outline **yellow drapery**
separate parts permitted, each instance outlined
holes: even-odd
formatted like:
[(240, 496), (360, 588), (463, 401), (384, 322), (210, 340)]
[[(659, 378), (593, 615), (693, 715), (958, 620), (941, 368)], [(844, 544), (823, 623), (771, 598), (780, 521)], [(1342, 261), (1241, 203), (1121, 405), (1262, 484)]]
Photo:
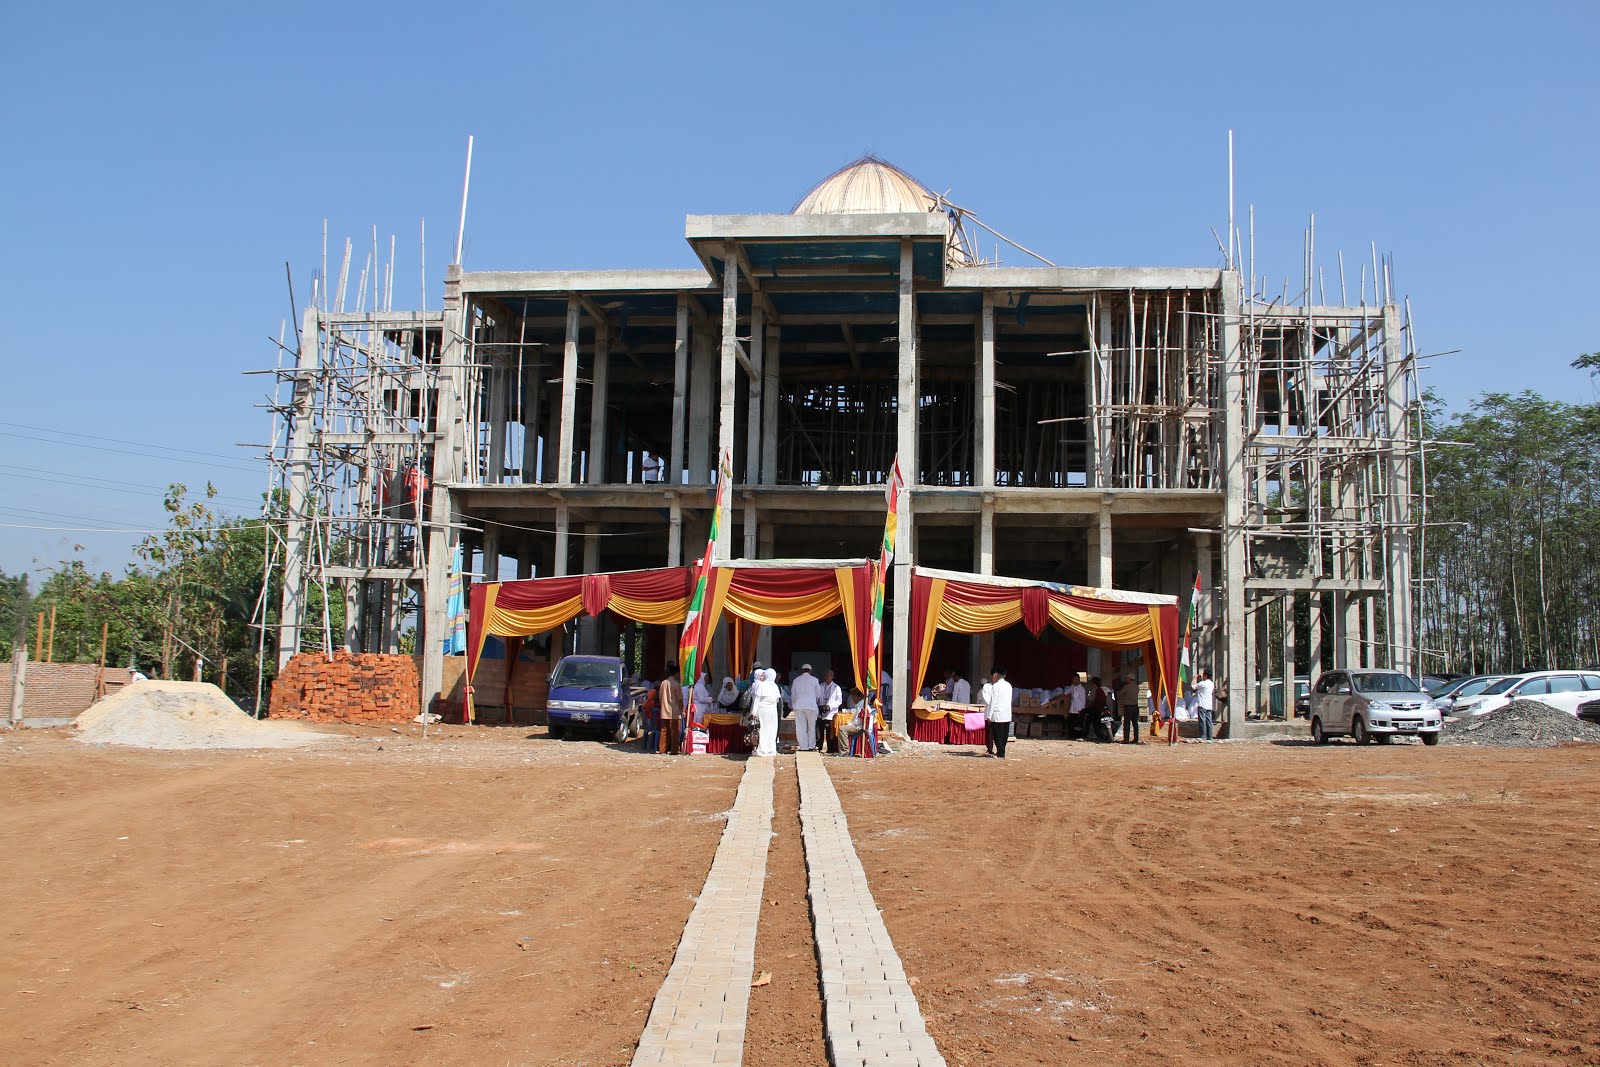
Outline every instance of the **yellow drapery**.
[(1153, 606), (1148, 613), (1136, 615), (1112, 615), (1089, 611), (1069, 605), (1051, 601), (1049, 605), (1049, 620), (1065, 634), (1085, 644), (1111, 651), (1140, 647), (1151, 642), (1159, 631), (1156, 613), (1159, 609)]
[(505, 610), (493, 606), (500, 586), (492, 585), (487, 588), (483, 635), (512, 636), (542, 633), (560, 626), (583, 612), (583, 600), (581, 594), (544, 608), (524, 610)]
[(921, 639), (920, 650), (913, 679), (925, 678), (928, 664), (930, 660), (935, 636), (944, 604), (948, 581), (944, 579), (933, 579), (930, 585), (927, 610)]
[(712, 712), (705, 714), (704, 719), (708, 725), (728, 726), (737, 725), (742, 721), (742, 715), (738, 713), (730, 713)]
[(955, 721), (965, 723), (965, 709), (961, 710), (934, 708), (919, 708), (914, 706), (912, 710), (916, 718), (923, 720), (933, 720), (941, 718), (945, 718)]
[(652, 625), (679, 625), (684, 622), (689, 604), (689, 596), (668, 601), (653, 601), (641, 600), (613, 593), (606, 607), (617, 614), (634, 621)]
[(937, 615), (937, 627), (948, 631), (964, 633), (983, 633), (1001, 630), (1022, 620), (1021, 598), (1020, 594), (1016, 600), (1008, 604), (990, 605), (957, 605), (943, 599)]
[(857, 618), (854, 581), (854, 568), (835, 568), (835, 572), (841, 611), (844, 619), (849, 644), (856, 687), (863, 692), (867, 691), (864, 676), (866, 665), (857, 653), (860, 647), (859, 628), (866, 621)]
[(801, 625), (839, 614), (842, 603), (837, 589), (829, 589), (823, 592), (796, 598), (774, 598), (728, 590), (721, 608), (735, 617), (770, 626), (788, 626)]

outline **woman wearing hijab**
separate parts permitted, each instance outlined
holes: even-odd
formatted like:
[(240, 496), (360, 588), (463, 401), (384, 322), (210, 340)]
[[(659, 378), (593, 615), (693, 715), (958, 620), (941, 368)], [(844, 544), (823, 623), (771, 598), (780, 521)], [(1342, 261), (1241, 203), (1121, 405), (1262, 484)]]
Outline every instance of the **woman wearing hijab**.
[(694, 707), (694, 721), (702, 726), (707, 722), (706, 716), (711, 712), (715, 703), (715, 695), (711, 687), (709, 671), (702, 671), (699, 676), (692, 690), (692, 699)]
[(759, 725), (759, 740), (754, 756), (775, 756), (777, 752), (777, 741), (780, 691), (775, 679), (775, 672), (769, 668), (758, 672), (753, 687), (753, 702), (752, 711)]
[(721, 713), (732, 713), (737, 709), (740, 693), (735, 682), (732, 677), (725, 677), (716, 697), (716, 703)]

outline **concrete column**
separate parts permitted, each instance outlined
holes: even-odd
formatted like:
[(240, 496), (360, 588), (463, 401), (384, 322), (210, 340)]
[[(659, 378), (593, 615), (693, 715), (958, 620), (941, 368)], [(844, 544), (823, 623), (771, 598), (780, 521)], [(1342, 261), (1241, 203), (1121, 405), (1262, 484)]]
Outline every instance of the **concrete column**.
[[(985, 494), (980, 513), (976, 569), (978, 574), (989, 575), (995, 574), (995, 537), (996, 519), (993, 494)], [(972, 682), (975, 696), (983, 680), (987, 678), (994, 659), (994, 633), (978, 634), (972, 653), (976, 659), (973, 668)]]
[(464, 463), (465, 433), (459, 399), (465, 378), (461, 340), (465, 332), (465, 303), (461, 296), (460, 266), (447, 266), (442, 318), (441, 369), (437, 379), (438, 393), (436, 423), (439, 432), (433, 456), (428, 506), (429, 522), (425, 527), (418, 516), (418, 544), (426, 543), (421, 625), (416, 647), (422, 652), (421, 709), (429, 710), (442, 689), (442, 643), (448, 630), (447, 606), (454, 551), (457, 543), (451, 495), (447, 486), (459, 479)]
[(580, 305), (576, 297), (568, 298), (561, 384), (560, 421), (556, 479), (561, 485), (573, 483), (573, 463), (575, 435), (576, 396), (580, 318)]
[(486, 523), (482, 539), (482, 564), (480, 568), (482, 576), (479, 580), (486, 583), (500, 582), (500, 569), (501, 531), (496, 525)]
[(1309, 598), (1308, 656), (1306, 666), (1306, 674), (1313, 682), (1321, 672), (1323, 641), (1323, 595), (1314, 591)]
[(763, 428), (761, 454), (762, 485), (777, 485), (777, 461), (781, 414), (780, 387), (781, 327), (769, 322), (766, 327), (766, 340), (762, 363), (763, 388), (762, 393), (762, 422)]
[(506, 432), (509, 415), (509, 393), (511, 377), (507, 368), (495, 356), (490, 358), (491, 365), (484, 371), (488, 392), (489, 442), (485, 478), (487, 484), (499, 484), (505, 481)]
[(403, 614), (404, 595), (407, 589), (407, 583), (395, 579), (383, 584), (386, 601), (383, 622), (383, 652), (390, 654), (398, 654), (400, 647), (400, 631)]
[(1113, 323), (1109, 307), (1101, 306), (1098, 312), (1093, 344), (1085, 362), (1085, 398), (1086, 486), (1111, 485), (1105, 473), (1110, 458), (1105, 454), (1108, 444), (1108, 414), (1100, 409), (1099, 396), (1102, 392), (1109, 394), (1109, 388), (1101, 383), (1107, 383), (1112, 372), (1113, 356)]
[(563, 499), (557, 503), (555, 543), (553, 566), (553, 576), (568, 576), (570, 566), (570, 510), (567, 501)]
[(526, 580), (533, 577), (533, 561), (525, 549), (521, 549), (517, 555), (516, 580)]
[(1389, 612), (1387, 629), (1391, 668), (1420, 674), (1420, 658), (1415, 640), (1412, 586), (1411, 486), (1410, 427), (1407, 415), (1407, 386), (1398, 309), (1392, 304), (1383, 308), (1385, 407), (1385, 435), (1388, 439), (1386, 504), (1389, 529), (1385, 541)]
[(607, 436), (607, 416), (609, 365), (609, 324), (602, 320), (596, 322), (592, 376), (589, 452), (587, 470), (589, 484), (604, 484), (607, 479), (607, 455), (609, 451)]
[(689, 354), (690, 350), (689, 305), (690, 296), (681, 293), (677, 298), (674, 351), (674, 377), (671, 422), (671, 439), (667, 457), (667, 469), (664, 481), (671, 484), (682, 484), (685, 458), (684, 445), (686, 406), (689, 384)]
[[(582, 550), (582, 574), (596, 574), (601, 570), (600, 551), (599, 525), (590, 523), (584, 525), (584, 534)], [(601, 620), (597, 617), (585, 615), (581, 615), (578, 632), (581, 652), (587, 654), (600, 654), (598, 637)]]
[[(766, 559), (775, 558), (775, 528), (769, 523), (763, 523), (760, 528), (758, 538), (758, 550), (761, 558)], [(758, 662), (770, 664), (772, 660), (772, 627), (762, 626), (758, 634), (755, 657)], [(841, 679), (845, 677), (846, 672), (839, 669), (838, 674)]]
[[(1211, 671), (1214, 679), (1217, 675), (1215, 637), (1216, 615), (1214, 603), (1214, 580), (1211, 542), (1212, 534), (1205, 532), (1193, 533), (1194, 557), (1194, 569), (1199, 576), (1201, 592), (1195, 632), (1193, 639), (1195, 662)], [(1180, 594), (1180, 617), (1187, 609), (1184, 596)]]
[(342, 580), (344, 605), (344, 624), (343, 647), (353, 653), (365, 651), (363, 637), (366, 630), (366, 605), (362, 580), (351, 578)]
[(320, 329), (317, 309), (308, 306), (303, 315), (291, 403), (293, 414), (288, 443), (288, 468), (285, 534), (285, 563), (278, 633), (278, 666), (280, 673), (298, 649), (305, 608), (303, 600), (305, 569), (309, 547), (307, 536), (309, 510), (307, 501), (312, 456), (310, 444), (312, 428), (311, 412), (317, 387), (316, 376), (320, 363)]
[[(995, 483), (995, 331), (993, 290), (985, 289), (983, 295), (983, 302), (979, 325), (977, 381), (978, 387), (976, 414), (978, 440), (975, 458), (975, 481), (980, 488), (992, 488)], [(993, 511), (992, 506), (988, 509), (990, 531), (992, 540)]]
[(1253, 680), (1247, 670), (1245, 647), (1246, 641), (1245, 581), (1247, 572), (1245, 556), (1245, 428), (1243, 422), (1243, 389), (1245, 368), (1239, 326), (1240, 302), (1240, 281), (1237, 271), (1222, 271), (1220, 287), (1221, 321), (1221, 393), (1223, 424), (1221, 438), (1224, 509), (1222, 529), (1224, 601), (1222, 677), (1227, 678), (1230, 720), (1242, 722), (1245, 708), (1251, 705)]
[(758, 551), (758, 527), (759, 523), (757, 507), (752, 499), (744, 501), (743, 516), (743, 554), (745, 558), (755, 558)]
[[(1103, 500), (1097, 518), (1097, 524), (1091, 531), (1090, 541), (1089, 584), (1097, 588), (1109, 588), (1113, 586), (1113, 562), (1114, 550), (1110, 500)], [(1101, 650), (1090, 646), (1087, 651), (1087, 668), (1090, 675), (1104, 678), (1104, 658)]]
[[(721, 339), (719, 373), (719, 411), (716, 455), (713, 459), (713, 469), (719, 468), (724, 456), (728, 458), (730, 472), (737, 470), (734, 448), (737, 374), (738, 322), (737, 306), (739, 267), (732, 248), (724, 247), (723, 264)], [(716, 560), (730, 559), (731, 533), (731, 515), (718, 528), (715, 548)], [(731, 511), (732, 503), (730, 494), (729, 505)]]
[(916, 533), (910, 487), (919, 482), (917, 403), (918, 398), (917, 329), (913, 270), (913, 249), (911, 239), (903, 238), (900, 246), (898, 327), (897, 452), (907, 487), (902, 490), (898, 511), (898, 543), (894, 569), (894, 627), (891, 675), (893, 679), (892, 730), (906, 734), (911, 702), (910, 642), (911, 592)]
[(538, 417), (541, 400), (543, 365), (542, 357), (525, 357), (521, 405), (523, 436), (521, 467), (521, 483), (531, 485), (540, 481), (538, 469), (540, 428), (538, 424)]
[(669, 521), (667, 559), (666, 566), (673, 567), (683, 566), (683, 515), (679, 496), (674, 493), (669, 500)]
[(712, 410), (716, 359), (712, 349), (710, 336), (703, 327), (697, 327), (691, 334), (691, 352), (692, 366), (690, 378), (689, 411), (687, 430), (688, 484), (709, 485), (712, 465), (710, 454), (714, 432)]
[(753, 304), (751, 312), (749, 359), (754, 372), (750, 377), (747, 388), (746, 448), (744, 484), (748, 486), (759, 484), (764, 426), (762, 404), (764, 377), (763, 362), (766, 336), (765, 311), (759, 304)]
[(1297, 673), (1295, 619), (1295, 595), (1291, 593), (1280, 599), (1281, 622), (1282, 660), (1283, 668), (1282, 673), (1285, 712), (1286, 718), (1292, 718), (1293, 688), (1293, 680)]

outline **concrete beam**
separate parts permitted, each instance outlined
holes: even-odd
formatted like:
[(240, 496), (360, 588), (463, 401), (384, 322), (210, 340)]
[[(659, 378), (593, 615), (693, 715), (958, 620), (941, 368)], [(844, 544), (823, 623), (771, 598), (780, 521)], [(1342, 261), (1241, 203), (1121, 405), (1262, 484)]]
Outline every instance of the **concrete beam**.
[[(571, 293), (646, 292), (710, 290), (715, 288), (712, 277), (702, 268), (676, 269), (469, 272), (462, 275), (463, 292), (508, 294), (541, 293), (556, 295)], [(363, 316), (348, 316), (349, 321), (355, 325), (365, 320)]]
[(874, 214), (690, 215), (686, 217), (685, 236), (687, 240), (736, 240), (770, 238), (799, 238), (948, 237), (949, 221), (943, 214), (916, 212), (912, 213)]
[(1222, 271), (1213, 268), (1139, 267), (957, 267), (946, 270), (945, 287), (949, 289), (1010, 289), (1029, 290), (1052, 289), (1070, 290), (1181, 289), (1209, 290), (1217, 288)]

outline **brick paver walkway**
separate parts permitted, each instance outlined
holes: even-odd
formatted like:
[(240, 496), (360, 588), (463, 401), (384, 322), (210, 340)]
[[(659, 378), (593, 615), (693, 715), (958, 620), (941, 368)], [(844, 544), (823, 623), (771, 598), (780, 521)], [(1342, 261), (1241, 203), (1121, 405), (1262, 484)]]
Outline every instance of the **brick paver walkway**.
[(668, 975), (657, 994), (632, 1064), (637, 1065), (736, 1065), (741, 1063), (760, 909), (773, 816), (774, 759), (749, 759), (713, 864), (687, 924)]
[(809, 881), (809, 894), (822, 981), (827, 1045), (833, 1067), (891, 1063), (899, 1067), (942, 1067), (946, 1063), (928, 1034), (918, 1004), (868, 886), (866, 876), (849, 836), (847, 821), (822, 759), (815, 751), (796, 755), (801, 797), (801, 816)]

